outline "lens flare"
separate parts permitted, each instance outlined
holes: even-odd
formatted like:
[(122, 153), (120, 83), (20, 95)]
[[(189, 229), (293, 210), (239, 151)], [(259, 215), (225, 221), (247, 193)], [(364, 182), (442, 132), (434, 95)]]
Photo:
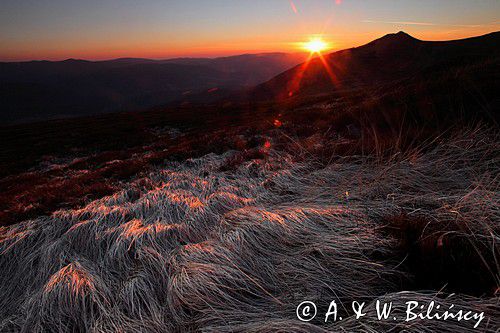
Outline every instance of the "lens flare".
[(315, 38), (303, 44), (303, 48), (308, 51), (312, 53), (320, 53), (325, 50), (328, 49), (329, 45), (324, 41), (320, 38)]

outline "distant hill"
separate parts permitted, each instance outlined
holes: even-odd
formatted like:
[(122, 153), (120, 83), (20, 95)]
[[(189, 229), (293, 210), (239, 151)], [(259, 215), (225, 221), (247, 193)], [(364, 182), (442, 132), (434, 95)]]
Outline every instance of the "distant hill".
[(498, 59), (500, 48), (500, 32), (488, 34), (484, 36), (454, 41), (436, 42), (421, 41), (403, 32), (389, 34), (381, 38), (359, 47), (340, 51), (324, 56), (324, 59), (330, 68), (332, 76), (330, 76), (320, 58), (315, 58), (307, 65), (301, 64), (258, 86), (253, 92), (263, 98), (266, 94), (269, 98), (284, 97), (299, 93), (316, 93), (342, 89), (373, 85), (406, 78), (410, 76), (428, 72), (445, 71), (457, 66), (462, 67), (493, 59)]
[[(389, 35), (358, 48), (338, 52), (324, 56), (334, 76), (332, 81), (321, 60), (313, 60), (307, 68), (302, 64), (258, 86), (213, 102), (207, 102), (218, 92), (183, 95), (178, 104), (135, 112), (123, 112), (76, 118), (0, 126), (0, 184), (5, 190), (0, 192), (0, 224), (7, 224), (50, 213), (63, 207), (73, 207), (83, 204), (89, 198), (97, 198), (113, 192), (122, 181), (157, 164), (164, 165), (165, 160), (181, 160), (211, 153), (221, 154), (233, 150), (239, 151), (235, 158), (229, 158), (225, 170), (233, 170), (249, 159), (266, 157), (269, 147), (296, 154), (297, 160), (329, 165), (336, 157), (358, 155), (390, 156), (394, 153), (409, 152), (418, 159), (415, 148), (423, 152), (455, 131), (474, 130), (476, 119), (491, 122), (482, 125), (497, 131), (494, 123), (500, 113), (498, 87), (499, 70), (498, 33), (466, 40), (445, 42), (423, 42), (403, 33)], [(151, 96), (164, 95), (171, 83), (184, 87), (199, 84), (211, 90), (209, 82), (215, 78), (232, 79), (245, 70), (270, 66), (274, 57), (245, 55), (226, 59), (177, 59), (162, 61), (143, 59), (121, 59), (96, 63), (74, 60), (56, 63), (36, 62), (20, 64), (16, 74), (20, 80), (33, 79), (33, 73), (39, 73), (39, 87), (60, 87), (61, 91), (52, 91), (55, 97), (60, 96), (62, 92), (83, 94), (67, 100), (68, 105), (95, 105), (96, 101), (91, 98), (94, 81), (101, 90), (107, 84), (112, 93), (120, 86), (120, 98), (146, 91), (144, 87), (154, 88)], [(26, 103), (36, 103), (35, 96), (47, 104), (47, 95), (30, 95), (25, 91)], [(481, 139), (487, 151), (495, 152), (496, 146)], [(430, 165), (435, 172), (441, 172), (442, 165)], [(82, 108), (80, 112), (95, 112), (96, 108)], [(462, 142), (465, 151), (470, 143)], [(246, 68), (237, 67), (244, 63)]]
[[(390, 108), (393, 113), (384, 117), (389, 118), (394, 117), (394, 111), (409, 110), (422, 113), (421, 117), (433, 117), (453, 119), (454, 112), (463, 112), (475, 115), (484, 111), (483, 116), (498, 119), (500, 99), (497, 89), (500, 75), (500, 31), (479, 37), (453, 41), (433, 42), (419, 40), (403, 32), (389, 34), (366, 45), (337, 52), (313, 59), (307, 64), (301, 64), (252, 89), (245, 98), (251, 101), (291, 101), (310, 100), (315, 96), (347, 97), (362, 96), (363, 103), (352, 107), (359, 110), (365, 104), (365, 114), (378, 109), (386, 110)], [(372, 103), (372, 108), (366, 107)]]
[(457, 119), (472, 119), (499, 122), (500, 96), (497, 91), (500, 74), (500, 31), (479, 37), (452, 41), (432, 42), (419, 40), (403, 32), (387, 35), (363, 46), (337, 52), (312, 59), (308, 64), (303, 63), (258, 86), (238, 98), (255, 103), (266, 101), (312, 105), (314, 101), (351, 101), (350, 112), (345, 112), (336, 120), (335, 125), (363, 121), (372, 124), (379, 123), (383, 126), (395, 126), (404, 121), (411, 121), (416, 125), (446, 127)]
[(267, 54), (252, 54), (211, 59), (205, 58), (186, 58), (158, 60), (127, 58), (105, 61), (90, 61), (70, 59), (56, 62), (46, 61), (39, 61), (8, 63), (0, 63), (0, 120), (4, 123), (24, 122), (99, 114), (120, 111), (140, 110), (182, 99), (185, 96), (218, 89), (234, 91), (261, 83), (303, 61), (304, 56), (299, 54), (269, 53)]
[[(220, 105), (222, 110), (225, 105), (252, 107), (270, 102), (273, 108), (280, 109), (283, 105), (300, 104), (310, 107), (319, 102), (336, 103), (342, 97), (343, 109), (349, 109), (347, 124), (363, 118), (367, 121), (377, 122), (381, 120), (398, 124), (408, 115), (415, 122), (426, 120), (435, 125), (441, 120), (448, 122), (463, 116), (499, 121), (500, 96), (496, 90), (500, 73), (500, 32), (456, 41), (431, 42), (419, 40), (403, 32), (387, 35), (362, 46), (336, 52), (312, 59), (309, 63), (303, 63), (305, 54), (266, 53), (217, 58), (182, 58), (162, 60), (127, 58), (96, 62), (71, 59), (59, 62), (39, 61), (16, 63), (0, 63), (0, 119), (4, 124), (83, 116), (125, 111), (138, 111), (157, 106)], [(335, 124), (344, 124), (339, 117)]]

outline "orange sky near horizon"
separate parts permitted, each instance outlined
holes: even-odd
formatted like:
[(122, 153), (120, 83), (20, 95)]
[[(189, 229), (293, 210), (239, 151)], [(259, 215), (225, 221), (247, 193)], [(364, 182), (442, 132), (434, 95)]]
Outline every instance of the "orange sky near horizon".
[[(49, 60), (60, 60), (70, 58), (97, 60), (125, 57), (135, 57), (159, 59), (177, 57), (207, 57), (226, 56), (247, 53), (276, 52), (304, 52), (298, 45), (314, 35), (319, 35), (330, 44), (333, 51), (361, 45), (386, 34), (402, 30), (422, 40), (451, 40), (481, 35), (500, 30), (500, 22), (496, 16), (500, 9), (500, 1), (485, 1), (480, 4), (463, 0), (442, 0), (438, 6), (431, 0), (414, 1), (402, 0), (396, 4), (387, 0), (370, 1), (340, 0), (316, 1), (294, 0), (278, 0), (271, 4), (265, 1), (254, 1), (254, 7), (240, 0), (229, 1), (145, 1), (146, 5), (139, 7), (128, 0), (107, 8), (102, 8), (92, 1), (84, 5), (70, 0), (60, 4), (58, 10), (63, 17), (54, 15), (54, 2), (40, 1), (32, 7), (21, 8), (13, 1), (7, 0), (6, 8), (0, 16), (0, 61)], [(159, 9), (172, 10), (175, 14), (163, 14)]]
[[(192, 46), (181, 43), (175, 45), (152, 41), (145, 41), (139, 44), (126, 43), (106, 44), (92, 43), (82, 44), (71, 47), (63, 46), (56, 44), (51, 46), (49, 42), (42, 47), (30, 49), (19, 48), (9, 52), (3, 52), (1, 56), (2, 61), (55, 60), (61, 60), (72, 58), (95, 60), (102, 60), (119, 58), (123, 57), (161, 59), (181, 57), (218, 57), (252, 53), (278, 52), (299, 53), (305, 51), (298, 45), (313, 36), (319, 35), (331, 45), (331, 52), (365, 44), (388, 33), (392, 33), (402, 30), (419, 39), (432, 41), (451, 40), (478, 36), (496, 31), (498, 30), (483, 28), (466, 31), (432, 32), (413, 32), (409, 29), (378, 31), (341, 39), (332, 34), (306, 34), (301, 38), (284, 42), (280, 40), (266, 42), (258, 38), (253, 41), (246, 40), (242, 42), (234, 40), (205, 43), (201, 42)], [(282, 40), (287, 39), (284, 35)]]

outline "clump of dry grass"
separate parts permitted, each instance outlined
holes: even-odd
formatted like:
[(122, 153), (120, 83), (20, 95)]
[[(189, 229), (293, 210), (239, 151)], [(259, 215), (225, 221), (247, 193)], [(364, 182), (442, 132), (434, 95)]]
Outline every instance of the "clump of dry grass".
[[(334, 159), (326, 166), (310, 161), (297, 162), (292, 156), (269, 147), (264, 155), (224, 166), (233, 159), (234, 152), (169, 163), (124, 186), (124, 190), (75, 210), (61, 210), (49, 217), (41, 217), (0, 229), (0, 331), (115, 332), (119, 331), (164, 332), (269, 332), (384, 331), (389, 328), (398, 330), (455, 332), (470, 330), (466, 323), (446, 322), (385, 325), (367, 317), (365, 322), (348, 319), (341, 323), (299, 322), (295, 316), (295, 307), (304, 300), (315, 300), (323, 307), (333, 299), (343, 304), (357, 299), (371, 302), (378, 298), (430, 300), (435, 293), (400, 293), (406, 289), (440, 289), (446, 286), (458, 295), (444, 301), (484, 310), (490, 320), (481, 327), (485, 331), (495, 331), (499, 326), (497, 302), (493, 292), (499, 286), (498, 251), (498, 138), (493, 132), (473, 131), (424, 151), (415, 151), (383, 161), (361, 155)], [(479, 290), (468, 290), (457, 276), (444, 274), (451, 267), (460, 267), (460, 271), (475, 270), (478, 274), (468, 276), (470, 284), (484, 283)], [(424, 262), (432, 266), (430, 271), (423, 270)]]

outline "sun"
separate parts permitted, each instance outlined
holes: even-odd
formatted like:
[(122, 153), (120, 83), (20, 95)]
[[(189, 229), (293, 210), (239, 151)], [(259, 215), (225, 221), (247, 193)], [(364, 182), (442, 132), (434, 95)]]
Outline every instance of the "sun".
[(312, 53), (320, 53), (325, 50), (329, 47), (328, 43), (326, 42), (321, 38), (318, 37), (316, 38), (311, 39), (307, 42), (303, 43), (303, 48), (308, 51)]

